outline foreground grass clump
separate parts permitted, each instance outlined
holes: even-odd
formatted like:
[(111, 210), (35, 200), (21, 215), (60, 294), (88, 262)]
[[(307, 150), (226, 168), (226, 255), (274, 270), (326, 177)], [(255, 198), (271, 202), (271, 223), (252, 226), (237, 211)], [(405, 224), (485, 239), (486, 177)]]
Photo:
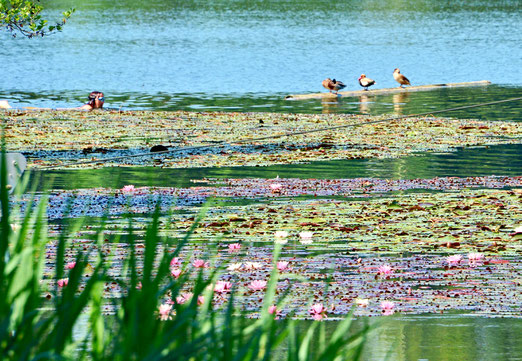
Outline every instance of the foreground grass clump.
[[(276, 297), (275, 288), (278, 274), (275, 266), (267, 285), (262, 306), (255, 319), (249, 319), (247, 313), (235, 307), (235, 291), (230, 289), (228, 301), (217, 311), (213, 305), (213, 296), (219, 270), (208, 273), (199, 272), (193, 279), (187, 271), (174, 280), (171, 274), (171, 264), (190, 237), (191, 231), (179, 242), (175, 252), (165, 252), (167, 240), (159, 236), (158, 211), (146, 231), (143, 249), (136, 250), (132, 233), (128, 236), (129, 254), (123, 261), (123, 270), (120, 276), (114, 276), (111, 271), (113, 261), (100, 251), (78, 253), (74, 262), (65, 264), (64, 255), (71, 235), (81, 228), (82, 219), (62, 232), (56, 244), (55, 272), (52, 279), (45, 279), (43, 269), (46, 262), (47, 226), (45, 219), (45, 202), (40, 202), (35, 209), (27, 208), (19, 224), (15, 222), (16, 209), (10, 209), (9, 197), (6, 191), (5, 162), (2, 162), (0, 240), (0, 351), (1, 360), (73, 359), (78, 360), (266, 360), (274, 359), (303, 360), (358, 360), (368, 328), (358, 333), (350, 332), (351, 314), (339, 324), (337, 328), (327, 339), (323, 322), (314, 322), (309, 326), (289, 317), (278, 319), (274, 307), (285, 301), (283, 297)], [(123, 292), (108, 302), (105, 296), (114, 284)], [(189, 286), (193, 295), (188, 302), (167, 302), (187, 296), (183, 292)], [(102, 224), (96, 238), (102, 243), (104, 228)], [(277, 248), (272, 258), (276, 263), (279, 252)], [(317, 307), (311, 307), (318, 316)]]

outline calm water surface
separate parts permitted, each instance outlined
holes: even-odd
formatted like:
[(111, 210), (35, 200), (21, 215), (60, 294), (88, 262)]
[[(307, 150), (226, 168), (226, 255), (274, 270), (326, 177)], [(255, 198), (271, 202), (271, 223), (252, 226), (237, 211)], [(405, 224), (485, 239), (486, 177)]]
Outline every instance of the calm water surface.
[[(501, 318), (489, 319), (477, 317), (460, 317), (440, 315), (436, 316), (424, 316), (394, 316), (388, 319), (373, 320), (377, 327), (369, 337), (363, 353), (362, 359), (368, 361), (390, 359), (388, 360), (475, 361), (487, 361), (522, 360), (522, 345), (519, 341), (518, 335), (522, 332), (522, 321), (518, 319), (505, 319)], [(356, 322), (362, 323), (362, 319)]]
[[(395, 315), (390, 317), (355, 319), (354, 330), (360, 329), (365, 322), (376, 328), (368, 335), (362, 354), (361, 359), (365, 361), (391, 360), (410, 361), (506, 361), (522, 360), (522, 343), (518, 342), (518, 336), (522, 330), (522, 323), (519, 319), (505, 318), (486, 319), (478, 317), (461, 317), (453, 315), (425, 315), (409, 316)], [(327, 332), (333, 332), (336, 324), (331, 322), (326, 324)]]
[(207, 183), (198, 184), (198, 180), (206, 178), (271, 178), (330, 179), (343, 179), (365, 177), (393, 179), (404, 179), (446, 177), (466, 177), (495, 175), (500, 176), (520, 176), (522, 168), (522, 144), (487, 147), (477, 147), (460, 149), (453, 153), (436, 154), (430, 153), (397, 159), (343, 160), (262, 167), (239, 167), (176, 169), (145, 167), (122, 167), (76, 170), (33, 171), (30, 189), (34, 184), (40, 192), (46, 188), (67, 190), (98, 187), (119, 189), (131, 183), (137, 187), (149, 186), (160, 187), (188, 187), (202, 185), (208, 187)]
[[(391, 75), (396, 66), (416, 85), (477, 80), (489, 80), (500, 87), (498, 97), (520, 96), (522, 84), (522, 59), (520, 45), (522, 26), (522, 7), (519, 0), (468, 0), (464, 1), (416, 0), (394, 1), (375, 0), (334, 2), (327, 0), (247, 1), (170, 1), (104, 0), (82, 1), (45, 1), (50, 18), (57, 17), (61, 10), (74, 6), (77, 10), (63, 32), (43, 39), (13, 39), (5, 32), (0, 32), (0, 59), (3, 71), (0, 80), (0, 98), (9, 99), (14, 106), (66, 107), (81, 104), (92, 89), (106, 92), (106, 107), (135, 109), (224, 109), (243, 111), (315, 111), (351, 112), (360, 111), (358, 101), (353, 99), (336, 104), (281, 102), (286, 94), (322, 91), (321, 82), (325, 77), (341, 79), (352, 89), (358, 89), (357, 78), (362, 72), (375, 79), (378, 87), (397, 86)], [(386, 112), (406, 100), (378, 97), (367, 104), (371, 112)], [(460, 93), (448, 92), (435, 105), (431, 99), (422, 104), (428, 110), (435, 106), (464, 101)], [(489, 94), (482, 97), (469, 96), (466, 102), (490, 98)]]
[[(43, 2), (51, 18), (72, 5), (78, 9), (63, 32), (43, 39), (12, 39), (6, 32), (0, 32), (0, 61), (3, 67), (0, 82), (0, 99), (7, 99), (13, 106), (70, 107), (84, 103), (90, 90), (100, 90), (106, 92), (106, 106), (123, 109), (257, 111), (330, 113), (408, 114), (522, 96), (522, 8), (520, 0), (476, 0), (332, 1), (328, 0), (246, 1), (159, 1), (60, 0)], [(432, 154), (395, 160), (321, 162), (308, 165), (231, 169), (161, 170), (122, 168), (79, 171), (55, 171), (41, 174), (43, 180), (54, 179), (53, 187), (65, 189), (99, 186), (118, 188), (126, 184), (172, 186), (168, 178), (199, 179), (206, 177), (276, 177), (329, 178), (370, 177), (407, 178), (444, 176), (521, 175), (522, 161), (520, 145), (486, 148), (462, 149), (455, 153), (442, 155)], [(520, 319), (445, 317), (398, 317), (388, 318), (369, 340), (365, 353), (366, 360), (381, 360), (389, 352), (392, 360), (522, 360)], [(445, 89), (431, 92), (322, 101), (284, 101), (286, 94), (324, 91), (320, 84), (325, 77), (337, 78), (348, 84), (348, 89), (358, 89), (357, 79), (361, 72), (376, 80), (378, 88), (396, 86), (391, 73), (398, 66), (414, 85), (481, 80), (491, 80), (494, 85), (479, 88)], [(455, 117), (522, 121), (522, 102), (446, 114)]]

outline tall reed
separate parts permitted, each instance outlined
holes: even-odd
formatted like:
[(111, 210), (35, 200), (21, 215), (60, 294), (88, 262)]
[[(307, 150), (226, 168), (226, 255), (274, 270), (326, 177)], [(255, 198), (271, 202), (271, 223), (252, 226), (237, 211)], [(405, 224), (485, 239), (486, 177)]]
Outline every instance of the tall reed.
[[(277, 269), (273, 267), (262, 306), (256, 319), (247, 318), (247, 312), (238, 307), (238, 292), (233, 289), (223, 308), (216, 309), (213, 300), (213, 288), (219, 276), (219, 268), (195, 274), (185, 272), (176, 280), (170, 274), (170, 263), (186, 245), (192, 234), (192, 230), (179, 240), (173, 252), (168, 252), (168, 239), (159, 235), (159, 209), (153, 216), (143, 240), (144, 254), (137, 254), (131, 219), (128, 228), (129, 251), (119, 276), (111, 274), (112, 260), (101, 251), (102, 247), (92, 252), (78, 252), (73, 269), (66, 270), (64, 259), (71, 237), (86, 220), (80, 220), (68, 229), (62, 231), (56, 242), (56, 255), (53, 278), (49, 279), (43, 271), (49, 239), (45, 214), (47, 202), (41, 201), (36, 207), (26, 206), (22, 216), (18, 214), (6, 190), (5, 158), (2, 154), (0, 196), (2, 217), (0, 223), (0, 359), (5, 360), (191, 360), (290, 360), (294, 361), (315, 360), (359, 360), (368, 326), (357, 332), (350, 331), (352, 313), (340, 322), (333, 333), (326, 335), (324, 322), (307, 322), (289, 317), (278, 319), (268, 311), (271, 305), (285, 301), (283, 297), (276, 297)], [(174, 303), (172, 312), (161, 320), (158, 311), (164, 297), (175, 299), (189, 285), (194, 296), (184, 304)], [(107, 285), (116, 285), (120, 291), (118, 297), (108, 299)], [(97, 238), (100, 246), (103, 241), (103, 221)], [(279, 256), (279, 248), (275, 248), (273, 256), (274, 266)], [(68, 279), (67, 285), (59, 288), (58, 281)]]

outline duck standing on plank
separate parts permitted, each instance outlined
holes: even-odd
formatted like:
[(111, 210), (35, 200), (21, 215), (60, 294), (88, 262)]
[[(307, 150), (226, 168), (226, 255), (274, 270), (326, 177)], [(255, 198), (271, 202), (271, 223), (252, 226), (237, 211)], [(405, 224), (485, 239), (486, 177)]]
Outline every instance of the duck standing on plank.
[(335, 90), (335, 94), (337, 94), (339, 90), (345, 88), (346, 86), (345, 84), (340, 81), (335, 80), (337, 79), (332, 79), (328, 78), (322, 81), (323, 88), (324, 87), (330, 91), (330, 93)]
[(404, 86), (402, 85), (411, 85), (409, 80), (405, 76), (401, 74), (399, 68), (396, 68), (394, 71), (393, 76), (395, 80), (399, 83), (401, 88)]
[(375, 84), (375, 82), (373, 79), (367, 78), (365, 74), (362, 74), (358, 80), (360, 85), (364, 88), (364, 90), (368, 91), (368, 87), (369, 87)]

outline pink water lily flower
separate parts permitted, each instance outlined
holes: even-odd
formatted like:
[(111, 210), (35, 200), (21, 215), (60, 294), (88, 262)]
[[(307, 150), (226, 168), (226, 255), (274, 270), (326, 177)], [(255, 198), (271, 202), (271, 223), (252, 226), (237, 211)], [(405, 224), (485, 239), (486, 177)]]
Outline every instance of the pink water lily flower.
[(239, 243), (233, 243), (228, 245), (229, 252), (239, 251), (241, 247), (241, 244)]
[(273, 306), (269, 306), (268, 311), (269, 314), (275, 315), (275, 319), (278, 320), (281, 314), (281, 311), (278, 310), (276, 305), (271, 305)]
[(193, 266), (197, 268), (205, 268), (209, 267), (209, 263), (202, 259), (197, 259), (192, 262)]
[(321, 320), (326, 317), (326, 309), (322, 304), (318, 303), (312, 306), (310, 310), (310, 314), (312, 315), (313, 319), (318, 321)]
[(480, 261), (482, 260), (484, 255), (481, 253), (469, 253), (468, 256), (468, 260), (471, 261), (475, 262)]
[(289, 263), (288, 261), (281, 261), (277, 262), (277, 268), (279, 272), (284, 271), (288, 269)]
[(134, 185), (127, 185), (122, 188), (123, 193), (124, 192), (133, 192), (135, 189)]
[(60, 287), (64, 287), (68, 285), (68, 278), (65, 278), (61, 279), (57, 281), (57, 285)]
[(172, 310), (172, 305), (168, 304), (161, 304), (159, 307), (159, 316), (160, 320), (164, 321), (168, 320), (172, 320), (171, 312)]
[(382, 275), (386, 276), (392, 274), (393, 272), (393, 271), (392, 267), (387, 264), (383, 264), (385, 265), (381, 265), (378, 269), (379, 274)]
[(201, 305), (204, 304), (205, 300), (204, 296), (200, 295), (199, 297), (198, 295), (197, 301), (197, 305)]
[(383, 315), (392, 315), (394, 312), (395, 305), (394, 302), (390, 301), (382, 301), (381, 303), (381, 307)]
[(280, 183), (271, 183), (270, 186), (271, 192), (274, 193), (280, 193), (282, 188), (282, 184)]
[(187, 292), (186, 293), (182, 293), (182, 294), (176, 297), (176, 303), (181, 304), (179, 305), (183, 304), (188, 301), (193, 297), (193, 293)]
[(462, 256), (460, 255), (453, 255), (446, 258), (446, 261), (450, 267), (455, 266), (457, 266), (460, 262), (462, 260)]
[(265, 289), (267, 284), (267, 281), (263, 280), (253, 280), (247, 287), (253, 291), (259, 291)]
[(173, 269), (171, 270), (171, 274), (176, 280), (181, 275), (182, 271), (183, 270), (177, 269)]
[(483, 254), (479, 253), (469, 253), (468, 256), (469, 263), (470, 267), (474, 267), (475, 266), (482, 261), (483, 257)]
[(170, 263), (171, 268), (172, 267), (175, 267), (180, 266), (182, 262), (181, 261), (178, 257), (173, 257)]
[(219, 293), (225, 293), (230, 291), (232, 286), (231, 282), (223, 281), (218, 281), (215, 286), (214, 288), (214, 292)]
[(69, 270), (74, 268), (76, 264), (76, 262), (70, 262), (66, 264), (66, 268), (69, 269)]
[(312, 242), (313, 233), (309, 231), (303, 231), (299, 233), (300, 241), (300, 243), (305, 244), (311, 244)]

